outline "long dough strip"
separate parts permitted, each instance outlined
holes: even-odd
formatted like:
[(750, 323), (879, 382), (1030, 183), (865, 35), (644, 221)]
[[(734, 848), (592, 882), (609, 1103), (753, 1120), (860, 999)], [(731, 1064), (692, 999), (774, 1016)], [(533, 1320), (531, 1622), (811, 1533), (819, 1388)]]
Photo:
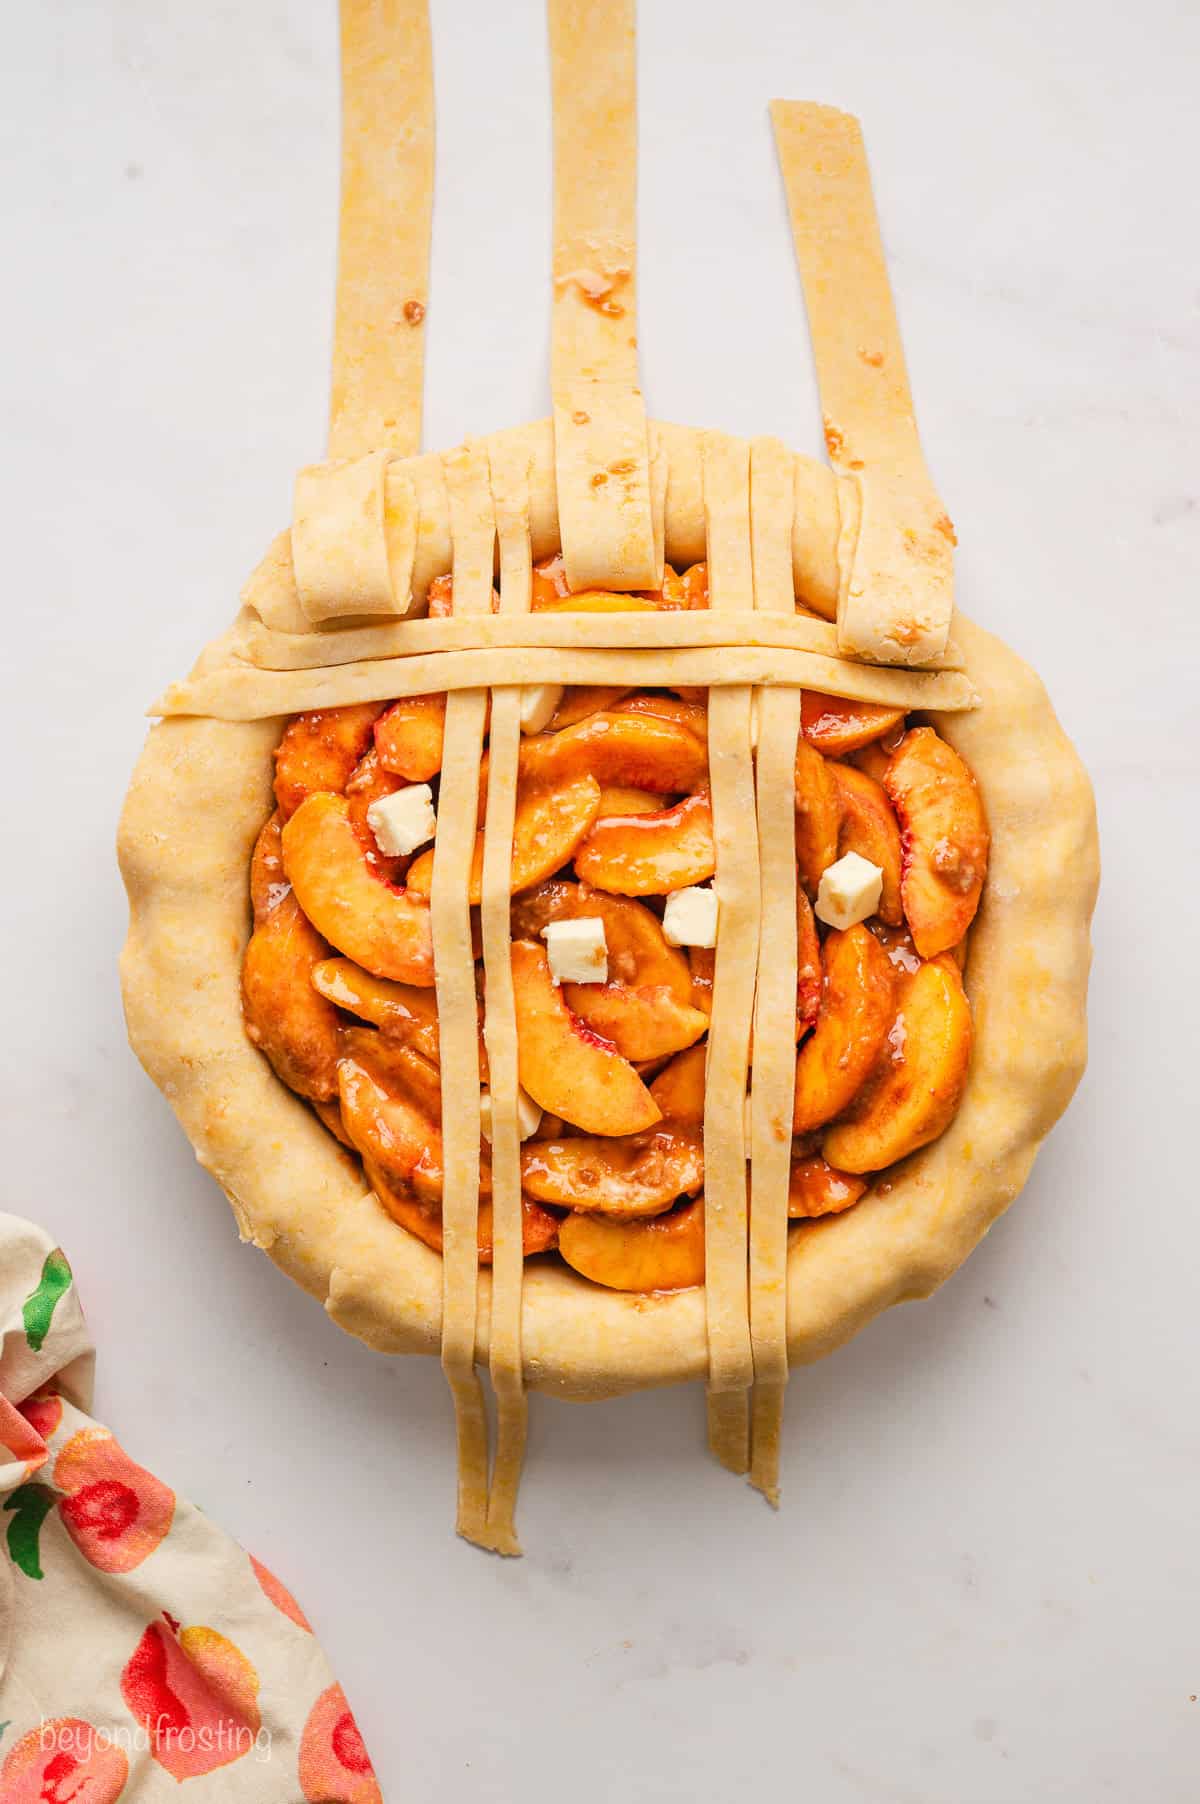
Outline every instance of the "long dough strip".
[(945, 647), (953, 606), (953, 529), (929, 475), (917, 435), (913, 405), (859, 123), (847, 114), (817, 104), (774, 101), (771, 110), (807, 307), (830, 456), (842, 479), (844, 524), (838, 614), (839, 639), (844, 651), (890, 663), (923, 663)]
[[(442, 1079), (443, 1193), (443, 1285), (442, 1364), (454, 1396), (458, 1435), (458, 1532), (467, 1539), (487, 1547), (488, 1431), (483, 1396), (475, 1363), (478, 1256), (477, 1240), (480, 1148), (480, 1084), (475, 976), (468, 897), (469, 871), (474, 848), (487, 691), (479, 688), (450, 695), (446, 713), (431, 904)], [(485, 452), (468, 446), (446, 457), (446, 467), (454, 534), (454, 606), (469, 614), (490, 608), (495, 527)]]
[(661, 572), (661, 543), (656, 548), (649, 464), (648, 424), (638, 380), (636, 306), (636, 68), (633, 0), (548, 0), (554, 129), (554, 203), (552, 372), (558, 503), (566, 572), (571, 588), (604, 587), (627, 590), (655, 586)]
[[(392, 563), (402, 566), (411, 529), (410, 496), (415, 494), (418, 522), (411, 586), (418, 612), (431, 580), (449, 568), (451, 555), (449, 516), (441, 456), (430, 452), (390, 464), (386, 473), (385, 524)], [(837, 479), (826, 463), (792, 452), (795, 476), (792, 555), (796, 592), (805, 605), (830, 621), (836, 617), (839, 587), (838, 545), (841, 521)], [(665, 421), (652, 424), (652, 491), (666, 490), (664, 529), (671, 562), (682, 567), (705, 557), (705, 529), (699, 431)], [(490, 434), (487, 447), (524, 452), (530, 461), (530, 527), (533, 558), (539, 559), (559, 549), (560, 537), (553, 424), (547, 419)], [(289, 533), (279, 533), (242, 590), (242, 599), (268, 625), (280, 631), (307, 632), (311, 627), (296, 594)]]
[[(507, 615), (421, 619), (345, 632), (298, 635), (273, 633), (252, 619), (243, 619), (235, 631), (234, 652), (257, 669), (281, 670), (324, 668), (376, 658), (415, 656), (447, 651), (562, 648), (571, 650), (695, 648), (717, 646), (758, 646), (809, 651), (831, 658), (840, 657), (833, 625), (806, 615), (766, 616), (744, 611), (714, 618), (709, 610), (660, 612), (648, 608), (642, 612), (598, 612), (550, 610), (516, 618)], [(928, 669), (962, 669), (962, 654), (953, 643)]]
[[(756, 842), (751, 831), (755, 806), (751, 744), (752, 691), (745, 683), (711, 692), (708, 709), (708, 742), (719, 911), (704, 1104), (706, 1303), (709, 1355), (708, 1402), (710, 1447), (723, 1466), (744, 1473), (749, 1459), (749, 1388), (753, 1378), (747, 1292), (747, 1196), (745, 1100), (759, 930), (759, 878)], [(753, 583), (749, 526), (749, 455), (747, 446), (718, 433), (705, 434), (703, 452), (711, 610), (718, 615), (752, 604)]]
[(427, 0), (341, 0), (342, 93), (342, 179), (329, 452), (331, 458), (357, 457), (388, 447), (406, 458), (419, 450), (434, 167), (434, 105), (431, 46)]
[[(749, 1238), (749, 1308), (755, 1379), (752, 1407), (750, 1480), (775, 1507), (778, 1503), (779, 1442), (788, 1369), (786, 1330), (787, 1211), (794, 1089), (797, 957), (794, 771), (801, 707), (801, 691), (783, 687), (757, 690), (758, 726), (756, 769), (761, 906), (751, 1099), (751, 1208)], [(789, 614), (794, 604), (790, 552), (790, 469), (786, 450), (776, 439), (754, 440), (751, 452), (751, 533), (756, 607), (767, 613)]]
[[(503, 686), (492, 691), (488, 788), (482, 870), (482, 935), (485, 976), (485, 1016), (492, 1126), (493, 1259), (491, 1289), (490, 1370), (497, 1403), (497, 1445), (488, 1506), (489, 1543), (500, 1553), (516, 1555), (521, 1551), (515, 1528), (515, 1508), (527, 1433), (527, 1402), (524, 1390), (521, 1323), (524, 1255), (518, 1114), (517, 1030), (511, 965), (510, 880), (520, 737), (520, 688)], [(519, 449), (506, 453), (493, 449), (489, 460), (499, 548), (501, 618), (512, 625), (511, 617), (528, 612), (532, 591), (528, 509), (528, 460)]]
[(798, 650), (739, 646), (689, 649), (572, 651), (568, 648), (483, 650), (354, 663), (328, 669), (273, 672), (236, 664), (201, 668), (186, 682), (174, 684), (146, 711), (151, 716), (203, 715), (226, 720), (252, 720), (368, 701), (502, 684), (541, 684), (683, 686), (796, 685), (847, 698), (880, 703), (896, 709), (959, 712), (976, 707), (978, 698), (967, 675), (953, 671), (915, 672), (871, 666)]

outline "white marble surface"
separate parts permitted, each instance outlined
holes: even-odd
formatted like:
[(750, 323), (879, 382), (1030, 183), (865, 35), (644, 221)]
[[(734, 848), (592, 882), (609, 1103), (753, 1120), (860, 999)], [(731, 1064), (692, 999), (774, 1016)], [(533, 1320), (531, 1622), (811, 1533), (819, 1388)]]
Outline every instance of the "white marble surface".
[[(229, 1212), (125, 1046), (114, 967), (125, 917), (111, 841), (146, 702), (230, 614), (240, 582), (288, 511), (292, 469), (321, 451), (336, 198), (333, 0), (165, 6), (146, 0), (65, 0), (9, 14), (3, 120), (6, 578), (3, 688), (6, 1206), (43, 1218), (70, 1251), (101, 1349), (99, 1405), (136, 1455), (175, 1480), (278, 1570), (304, 1599), (353, 1701), (389, 1800), (727, 1800), (755, 1790), (837, 1804), (1002, 1804), (1195, 1799), (1198, 1767), (1196, 1202), (1186, 1126), (1196, 1118), (1197, 368), (1195, 13), (1171, 1), (1013, 0), (1007, 5), (643, 1), (643, 343), (647, 394), (658, 415), (817, 443), (807, 345), (764, 108), (772, 93), (828, 98), (865, 116), (924, 435), (962, 539), (959, 592), (970, 611), (1036, 660), (1098, 783), (1105, 854), (1088, 1077), (1018, 1206), (936, 1300), (894, 1313), (791, 1387), (779, 1517), (703, 1457), (700, 1396), (671, 1392), (585, 1410), (535, 1401), (520, 1564), (483, 1559), (449, 1534), (453, 1473), (448, 1404), (435, 1362), (386, 1363), (345, 1338), (261, 1256), (238, 1246)], [(444, 0), (435, 7), (441, 142), (427, 426), (434, 445), (546, 409), (548, 122), (541, 6)]]

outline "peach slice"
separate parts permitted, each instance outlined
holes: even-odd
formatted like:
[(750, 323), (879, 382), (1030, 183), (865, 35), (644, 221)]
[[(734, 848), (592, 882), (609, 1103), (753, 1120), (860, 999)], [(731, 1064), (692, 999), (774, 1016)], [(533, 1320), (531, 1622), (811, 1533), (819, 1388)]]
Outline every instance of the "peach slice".
[(706, 744), (708, 728), (708, 714), (706, 705), (644, 690), (617, 704), (612, 712), (645, 715), (670, 721), (685, 728)]
[(549, 732), (527, 738), (520, 749), (520, 772), (523, 783), (557, 784), (586, 773), (603, 785), (643, 788), (659, 795), (696, 790), (707, 780), (707, 749), (695, 734), (677, 722), (649, 715), (602, 711), (558, 732)]
[(564, 984), (561, 989), (568, 1008), (598, 1034), (612, 1042), (620, 1054), (632, 1062), (655, 1062), (689, 1047), (708, 1030), (708, 1017), (702, 1011), (677, 1000), (667, 985), (629, 986), (614, 982), (603, 984)]
[(608, 613), (652, 610), (655, 606), (654, 599), (644, 595), (596, 590), (573, 591), (563, 597), (550, 597), (537, 590), (532, 597), (531, 610), (564, 613)]
[(625, 896), (666, 895), (669, 891), (705, 882), (715, 872), (715, 847), (710, 799), (707, 790), (700, 790), (671, 807), (651, 814), (617, 816), (598, 821), (576, 852), (574, 865), (579, 876), (595, 886)]
[(314, 989), (311, 979), (315, 967), (328, 957), (330, 948), (303, 913), (294, 893), (286, 889), (283, 897), (257, 925), (245, 950), (241, 980), (243, 1015), (247, 1037), (263, 1053), (280, 1079), (298, 1094), (315, 1101), (335, 1096), (337, 1088), (337, 1062), (340, 1055), (340, 1026), (336, 1008)]
[(823, 949), (825, 980), (820, 1016), (812, 1033), (797, 1055), (793, 1133), (806, 1133), (843, 1112), (872, 1072), (894, 1015), (894, 978), (886, 953), (866, 927), (860, 924), (828, 936)]
[(412, 783), (427, 782), (441, 770), (447, 697), (443, 692), (413, 696), (397, 701), (376, 722), (374, 727), (375, 749), (384, 768)]
[(987, 871), (990, 832), (975, 777), (952, 747), (929, 727), (910, 729), (892, 758), (883, 783), (900, 819), (902, 850), (901, 898), (916, 948), (923, 958), (931, 958), (961, 942), (976, 913)]
[(892, 927), (877, 919), (869, 923), (871, 931), (885, 950), (896, 973), (912, 975), (920, 968), (921, 960), (906, 926)]
[[(511, 914), (513, 937), (537, 939), (552, 921), (583, 916), (598, 916), (605, 925), (610, 981), (630, 986), (665, 986), (678, 1003), (690, 1001), (691, 979), (685, 954), (667, 943), (659, 920), (649, 907), (632, 899), (613, 896), (584, 884), (561, 880), (545, 883), (514, 901)], [(585, 993), (601, 986), (570, 986)]]
[(688, 947), (687, 952), (691, 981), (691, 1000), (693, 1005), (711, 1017), (713, 988), (715, 971), (715, 950), (708, 948)]
[(565, 570), (565, 561), (560, 551), (534, 564), (532, 570), (532, 585), (531, 606), (534, 611), (542, 610), (547, 603), (563, 598), (570, 593)]
[(338, 1073), (342, 1120), (347, 1134), (364, 1161), (369, 1160), (392, 1183), (408, 1187), (420, 1166), (425, 1190), (439, 1195), (443, 1167), (441, 1131), (413, 1100), (381, 1082), (378, 1072), (358, 1058), (345, 1058)]
[(901, 900), (901, 848), (899, 826), (885, 790), (873, 777), (852, 765), (833, 762), (828, 767), (834, 777), (842, 813), (838, 844), (839, 857), (853, 851), (882, 869), (883, 879), (878, 915), (889, 926), (898, 926), (904, 921)]
[(678, 574), (669, 566), (665, 569), (663, 587), (657, 601), (658, 608), (668, 611), (707, 609), (710, 605), (707, 563), (701, 562), (688, 568), (686, 572)]
[(304, 713), (292, 720), (283, 733), (275, 755), (275, 795), (282, 819), (285, 823), (307, 797), (324, 792), (341, 793), (352, 772), (370, 745), (372, 729), (385, 704), (372, 702)]
[(428, 902), (377, 878), (365, 861), (343, 797), (317, 793), (302, 803), (283, 829), (284, 866), (301, 908), (316, 928), (336, 949), (375, 975), (426, 987), (434, 983), (432, 934)]
[(570, 1011), (551, 978), (545, 949), (529, 940), (516, 940), (512, 947), (512, 970), (515, 998), (520, 1083), (540, 1106), (567, 1119), (587, 1133), (613, 1136), (639, 1132), (661, 1119), (657, 1105), (630, 1063)]
[(650, 1085), (650, 1092), (665, 1121), (687, 1127), (699, 1127), (703, 1124), (704, 1110), (707, 1046), (695, 1045), (680, 1053), (663, 1069)]
[(625, 814), (645, 814), (660, 811), (663, 798), (648, 791), (630, 787), (615, 786), (601, 788), (598, 820)]
[(875, 741), (848, 755), (848, 761), (882, 785), (895, 748), (883, 742)]
[(567, 1007), (632, 1061), (650, 1061), (668, 1056), (693, 1043), (707, 1029), (707, 1019), (690, 1004), (691, 982), (686, 960), (679, 950), (668, 945), (657, 917), (645, 905), (579, 884), (561, 881), (544, 884), (512, 907), (513, 932), (516, 937), (537, 938), (551, 921), (580, 916), (598, 916), (604, 923), (608, 952), (609, 980), (603, 984), (564, 984), (562, 991)]
[(252, 856), (250, 876), (250, 895), (254, 921), (257, 926), (287, 893), (290, 887), (284, 870), (282, 854), (282, 822), (277, 809), (264, 825), (257, 839)]
[[(364, 1159), (364, 1171), (372, 1189), (389, 1215), (403, 1227), (436, 1251), (443, 1251), (443, 1226), (440, 1206), (432, 1200), (419, 1197), (406, 1186), (398, 1184), (370, 1160)], [(523, 1196), (523, 1251), (525, 1257), (554, 1248), (560, 1228), (560, 1219), (533, 1199)], [(489, 1197), (481, 1197), (478, 1208), (477, 1245), (480, 1264), (491, 1264), (493, 1255), (493, 1207)]]
[(631, 692), (628, 687), (592, 686), (568, 686), (546, 730), (554, 733), (581, 721), (596, 713), (609, 710)]
[[(446, 573), (432, 580), (427, 589), (427, 617), (432, 618), (449, 618), (453, 612), (453, 581), (451, 573)], [(499, 609), (499, 594), (493, 589), (491, 601), (491, 612), (496, 613)]]
[(859, 1176), (836, 1170), (817, 1154), (793, 1158), (789, 1174), (788, 1214), (791, 1219), (815, 1218), (842, 1212), (859, 1201), (867, 1189), (867, 1182)]
[(572, 1213), (560, 1224), (558, 1248), (565, 1262), (590, 1280), (611, 1289), (643, 1293), (684, 1289), (703, 1283), (705, 1270), (704, 1199), (698, 1198), (671, 1211), (645, 1220), (614, 1220), (596, 1214)]
[(384, 1032), (410, 1045), (436, 1064), (440, 1059), (436, 996), (432, 990), (381, 979), (345, 958), (326, 958), (313, 968), (310, 978), (314, 987), (329, 1003), (375, 1025)]
[[(581, 773), (554, 786), (520, 786), (517, 793), (511, 864), (510, 893), (520, 892), (542, 881), (571, 860), (572, 855), (597, 820), (601, 789), (593, 777)], [(432, 888), (435, 848), (418, 856), (408, 872), (408, 891), (417, 897), (428, 897)], [(483, 832), (476, 839), (469, 879), (468, 898), (472, 905), (482, 903)]]
[(973, 1038), (971, 1013), (957, 965), (951, 956), (944, 954), (927, 963), (901, 984), (899, 1006), (876, 1072), (846, 1117), (825, 1134), (823, 1151), (834, 1165), (848, 1172), (872, 1172), (891, 1165), (939, 1137), (957, 1112), (967, 1081)]
[(828, 756), (839, 758), (881, 738), (899, 726), (905, 717), (903, 711), (890, 709), (885, 706), (831, 696), (816, 691), (804, 690), (802, 694), (801, 723), (803, 737), (811, 746)]
[(704, 1181), (703, 1139), (698, 1131), (675, 1122), (621, 1140), (580, 1136), (556, 1141), (526, 1142), (521, 1153), (522, 1187), (530, 1196), (547, 1203), (628, 1218), (653, 1215), (666, 1211), (682, 1196), (696, 1193)]
[(820, 1011), (824, 985), (820, 942), (812, 906), (801, 884), (797, 884), (797, 1039), (816, 1024)]
[(384, 767), (373, 747), (366, 754), (347, 781), (344, 793), (349, 806), (349, 817), (368, 865), (377, 876), (392, 884), (401, 884), (412, 861), (411, 856), (390, 856), (381, 851), (367, 817), (369, 809), (374, 802), (396, 793), (406, 786), (405, 781)]
[(841, 809), (837, 787), (829, 766), (823, 757), (802, 738), (797, 743), (795, 766), (795, 821), (796, 853), (799, 877), (811, 899), (815, 898), (822, 873), (837, 859)]

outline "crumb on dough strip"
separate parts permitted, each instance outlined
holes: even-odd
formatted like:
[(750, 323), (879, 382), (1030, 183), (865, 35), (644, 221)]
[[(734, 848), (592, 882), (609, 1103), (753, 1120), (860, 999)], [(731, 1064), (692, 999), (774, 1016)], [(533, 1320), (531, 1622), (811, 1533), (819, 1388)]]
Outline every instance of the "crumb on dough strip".
[(638, 376), (636, 292), (636, 69), (633, 0), (549, 0), (554, 150), (552, 385), (560, 536), (568, 580), (574, 590), (600, 586), (624, 591), (654, 586), (661, 574), (661, 541), (656, 542), (649, 461), (648, 424)]
[[(492, 1121), (491, 1157), (492, 1171), (493, 1241), (489, 1364), (497, 1405), (497, 1444), (488, 1505), (489, 1544), (504, 1554), (521, 1553), (515, 1526), (515, 1510), (526, 1440), (528, 1409), (523, 1380), (522, 1317), (524, 1255), (518, 1112), (517, 1028), (511, 963), (510, 882), (520, 738), (520, 688), (508, 686), (493, 688), (489, 746), (489, 775), (484, 835), (481, 920), (485, 979), (485, 1020)], [(528, 612), (532, 590), (528, 505), (528, 457), (519, 449), (491, 449), (489, 461), (499, 549), (501, 619)]]
[[(709, 1445), (723, 1466), (745, 1473), (749, 1459), (749, 1390), (754, 1376), (748, 1316), (745, 1103), (757, 959), (760, 903), (751, 736), (752, 689), (745, 683), (710, 691), (708, 714), (708, 743), (719, 909), (704, 1105), (706, 1296), (709, 1355)], [(711, 609), (716, 615), (752, 606), (753, 584), (750, 537), (750, 474), (748, 446), (720, 433), (704, 435), (703, 458)]]
[[(446, 714), (431, 905), (442, 1079), (443, 1189), (443, 1285), (442, 1362), (455, 1402), (459, 1453), (457, 1532), (467, 1539), (487, 1547), (488, 1428), (481, 1385), (475, 1366), (480, 1144), (480, 1082), (476, 991), (468, 890), (474, 848), (487, 690), (475, 687), (449, 696)], [(454, 607), (468, 613), (490, 609), (495, 531), (486, 453), (468, 444), (445, 459), (454, 537)]]
[(388, 447), (404, 458), (418, 452), (421, 436), (423, 367), (434, 170), (434, 100), (428, 0), (341, 0), (342, 110), (342, 175), (329, 448), (330, 459), (353, 458)]
[(841, 647), (849, 653), (895, 664), (922, 663), (945, 647), (953, 608), (953, 529), (927, 470), (921, 447), (860, 127), (856, 119), (828, 106), (776, 100), (771, 111), (809, 319), (829, 456), (839, 475), (843, 519), (838, 626)]
[[(794, 1088), (797, 959), (794, 766), (801, 721), (801, 690), (792, 686), (756, 689), (758, 720), (756, 775), (761, 904), (751, 1092), (751, 1193), (749, 1243), (749, 1302), (755, 1381), (752, 1403), (750, 1480), (776, 1508), (779, 1494), (779, 1448), (787, 1374), (787, 1214)], [(790, 550), (791, 462), (779, 440), (760, 438), (751, 447), (751, 536), (756, 606), (765, 613), (789, 614), (794, 605)]]

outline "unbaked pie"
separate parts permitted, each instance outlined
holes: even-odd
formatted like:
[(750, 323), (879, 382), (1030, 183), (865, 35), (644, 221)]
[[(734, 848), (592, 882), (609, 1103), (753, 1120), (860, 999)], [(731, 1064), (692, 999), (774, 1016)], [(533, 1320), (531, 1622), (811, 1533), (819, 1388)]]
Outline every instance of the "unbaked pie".
[[(343, 197), (329, 458), (299, 473), (292, 520), (249, 580), (236, 622), (162, 698), (123, 815), (119, 853), (132, 907), (122, 981), (131, 1042), (230, 1200), (241, 1232), (319, 1299), (335, 1322), (382, 1352), (439, 1355), (456, 1401), (460, 1532), (498, 1552), (518, 1552), (513, 1516), (530, 1387), (577, 1400), (702, 1378), (714, 1453), (774, 1500), (788, 1369), (828, 1354), (883, 1308), (937, 1288), (1018, 1192), (1081, 1073), (1097, 852), (1091, 788), (1034, 672), (954, 608), (953, 529), (924, 465), (858, 125), (832, 108), (777, 101), (773, 115), (821, 390), (828, 464), (780, 444), (648, 420), (637, 370), (633, 17), (630, 0), (550, 0), (556, 172), (550, 418), (437, 453), (419, 451), (432, 177), (432, 77), (425, 0), (343, 0)], [(498, 1407), (493, 1446), (479, 1370), (489, 1371)]]

